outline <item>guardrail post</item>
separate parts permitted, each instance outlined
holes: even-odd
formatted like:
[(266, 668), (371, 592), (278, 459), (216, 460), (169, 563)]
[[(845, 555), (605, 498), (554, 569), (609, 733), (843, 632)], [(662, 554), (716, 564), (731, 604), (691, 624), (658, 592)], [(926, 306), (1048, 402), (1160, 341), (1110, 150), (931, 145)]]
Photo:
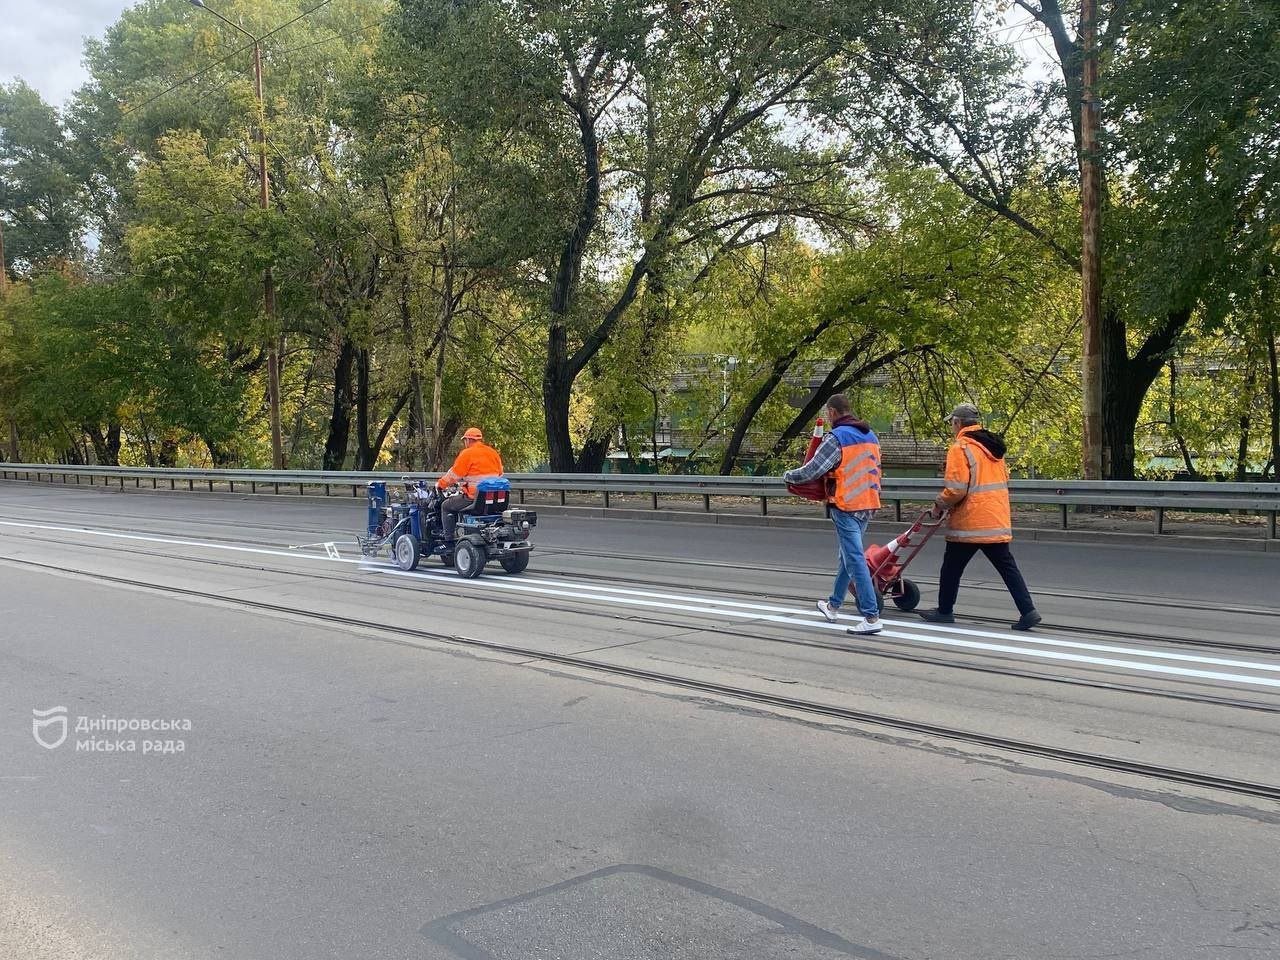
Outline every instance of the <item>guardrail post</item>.
[(208, 482), (208, 489), (211, 494), (213, 491), (213, 481), (211, 480), (209, 481)]
[(894, 499), (895, 518), (895, 522), (900, 522), (903, 520), (902, 503), (901, 499)]
[(157, 489), (157, 480), (154, 476), (151, 479), (153, 489)]
[(1155, 509), (1154, 524), (1154, 534), (1161, 535), (1164, 531), (1164, 508), (1157, 506)]
[(229, 480), (229, 492), (234, 493), (235, 491), (234, 484), (234, 480)]
[(703, 494), (703, 500), (704, 512), (711, 512), (711, 496), (708, 494)]
[(559, 492), (559, 502), (561, 506), (565, 506), (567, 503), (567, 492), (565, 489), (561, 488)]
[(656, 491), (650, 493), (651, 501), (651, 509), (656, 510), (659, 508), (658, 495)]
[(352, 497), (355, 498), (358, 496), (357, 485), (353, 484), (352, 487)]
[(176, 481), (171, 477), (169, 481), (170, 483), (170, 487), (171, 491), (176, 490)]
[(194, 480), (189, 478), (188, 483), (189, 487), (189, 491), (194, 491)]
[(251, 481), (251, 493), (256, 495), (256, 481)]
[(327, 497), (331, 496), (330, 484), (325, 484), (324, 487), (325, 492), (325, 496)]
[(274, 483), (273, 485), (275, 494), (278, 495), (280, 491), (280, 483)]
[(1068, 504), (1062, 503), (1060, 506), (1060, 525), (1062, 530), (1068, 530), (1068, 519), (1069, 513)]
[(1277, 531), (1277, 524), (1278, 512), (1274, 510), (1269, 512), (1268, 519), (1268, 538), (1273, 540), (1278, 538)]
[(119, 480), (119, 486), (122, 491), (124, 488), (124, 477), (120, 477)]
[(763, 516), (767, 516), (767, 505), (768, 501), (766, 496), (760, 496), (761, 514)]
[(610, 506), (610, 491), (606, 485), (603, 491), (603, 501), (605, 509), (608, 509)]
[(305, 495), (304, 486), (301, 482), (298, 486), (299, 492), (299, 496)]

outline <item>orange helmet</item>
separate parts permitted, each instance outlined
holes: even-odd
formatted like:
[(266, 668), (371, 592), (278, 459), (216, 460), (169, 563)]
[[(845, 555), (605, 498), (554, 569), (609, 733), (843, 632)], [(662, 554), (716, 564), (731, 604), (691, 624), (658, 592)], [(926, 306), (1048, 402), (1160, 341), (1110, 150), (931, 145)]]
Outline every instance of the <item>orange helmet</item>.
[(466, 430), (463, 435), (463, 439), (470, 440), (483, 441), (484, 437), (482, 431), (476, 427), (471, 427)]

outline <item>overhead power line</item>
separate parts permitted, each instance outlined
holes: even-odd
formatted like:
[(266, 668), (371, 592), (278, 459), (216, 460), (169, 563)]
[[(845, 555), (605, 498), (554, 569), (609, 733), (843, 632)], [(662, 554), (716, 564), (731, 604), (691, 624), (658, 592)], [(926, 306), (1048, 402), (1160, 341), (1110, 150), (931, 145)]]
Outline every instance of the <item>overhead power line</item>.
[[(225, 56), (215, 61), (198, 71), (180, 80), (143, 102), (122, 110), (122, 116), (132, 113), (155, 102), (164, 96), (204, 76), (235, 56), (253, 48), (255, 43), (251, 42), (237, 48)], [(259, 40), (264, 41), (329, 4), (333, 0), (321, 0), (316, 5), (303, 11), (293, 18), (262, 35)]]

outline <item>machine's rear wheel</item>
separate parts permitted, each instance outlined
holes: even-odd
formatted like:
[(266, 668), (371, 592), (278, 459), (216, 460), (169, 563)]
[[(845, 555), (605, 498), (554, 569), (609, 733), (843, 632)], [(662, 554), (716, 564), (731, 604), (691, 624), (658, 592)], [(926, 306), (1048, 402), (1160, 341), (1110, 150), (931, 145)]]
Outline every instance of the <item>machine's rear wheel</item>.
[(457, 543), (454, 554), (454, 568), (460, 577), (467, 579), (477, 578), (483, 570), (487, 558), (483, 549), (470, 541), (463, 540)]
[(919, 604), (921, 597), (920, 588), (911, 580), (904, 578), (901, 582), (901, 588), (900, 595), (893, 596), (893, 601), (899, 610), (906, 612), (914, 611)]
[(507, 574), (520, 574), (528, 567), (530, 556), (530, 551), (522, 551), (500, 559), (500, 563)]
[(393, 554), (396, 565), (402, 570), (411, 571), (418, 567), (421, 557), (420, 546), (415, 536), (406, 533), (399, 536), (395, 541), (393, 549)]

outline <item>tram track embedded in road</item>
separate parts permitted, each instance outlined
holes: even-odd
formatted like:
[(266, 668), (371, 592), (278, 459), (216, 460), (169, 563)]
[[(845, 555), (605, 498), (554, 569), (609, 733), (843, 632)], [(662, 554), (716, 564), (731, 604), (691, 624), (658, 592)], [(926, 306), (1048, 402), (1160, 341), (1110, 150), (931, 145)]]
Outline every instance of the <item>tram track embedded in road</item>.
[(376, 631), (399, 639), (392, 641), (415, 646), (411, 641), (442, 643), (685, 690), (762, 707), (957, 742), (1042, 759), (1165, 782), (1280, 802), (1280, 786), (1077, 750), (775, 694), (720, 683), (517, 645), (370, 621), (255, 600), (88, 571), (79, 571), (31, 560), (5, 558), (7, 562), (61, 574), (71, 574), (99, 581), (331, 625)]

